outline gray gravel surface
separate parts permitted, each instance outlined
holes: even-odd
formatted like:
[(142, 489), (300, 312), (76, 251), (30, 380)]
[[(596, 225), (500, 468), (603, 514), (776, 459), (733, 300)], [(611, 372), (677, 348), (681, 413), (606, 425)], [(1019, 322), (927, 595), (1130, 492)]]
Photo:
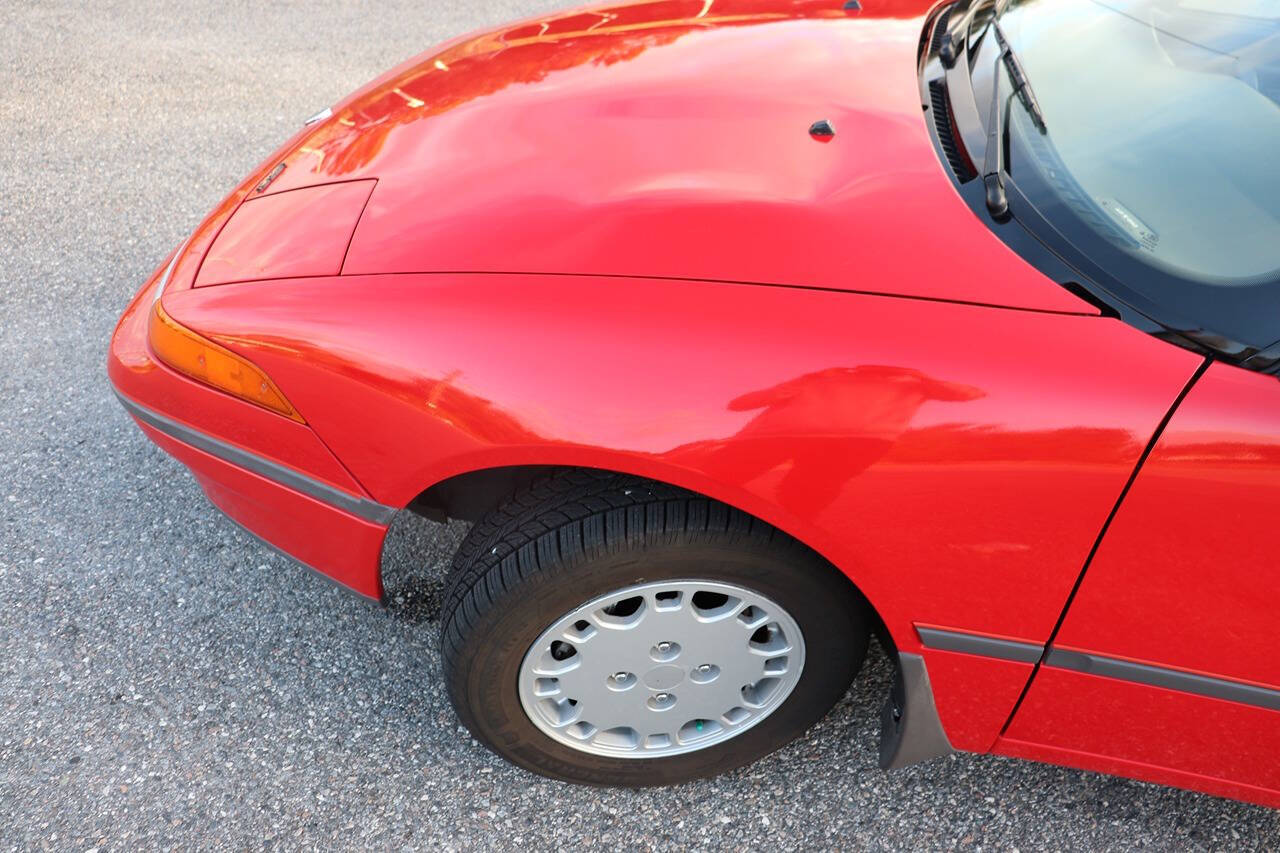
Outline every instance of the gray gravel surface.
[(551, 7), (533, 0), (275, 4), (158, 2), (8, 3), (0, 5), (0, 543), (0, 848), (242, 847), (649, 847), (1274, 848), (1280, 845), (1280, 823), (1275, 812), (1187, 792), (992, 757), (958, 756), (887, 776), (875, 768), (875, 711), (889, 675), (882, 655), (830, 716), (800, 741), (753, 766), (711, 781), (664, 790), (598, 791), (549, 782), (504, 764), (461, 731), (439, 682), (437, 605), (443, 568), (464, 530), (399, 519), (385, 557), (396, 600), (385, 611), (332, 587), (265, 550), (216, 514), (184, 470), (147, 441), (113, 400), (104, 377), (105, 346), (114, 321), (143, 278), (229, 188), (311, 113), (403, 58), (458, 32)]

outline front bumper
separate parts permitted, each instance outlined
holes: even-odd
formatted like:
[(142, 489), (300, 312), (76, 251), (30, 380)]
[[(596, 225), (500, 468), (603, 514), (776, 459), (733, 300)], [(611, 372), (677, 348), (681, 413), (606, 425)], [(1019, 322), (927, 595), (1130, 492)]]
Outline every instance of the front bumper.
[(122, 403), (149, 438), (189, 468), (212, 503), (242, 527), (278, 551), (367, 597), (382, 598), (380, 563), (383, 541), (395, 509), (372, 500), (310, 428), (197, 383), (156, 362), (147, 345), (147, 314), (162, 274), (159, 270), (139, 292), (122, 317), (112, 338), (108, 359), (108, 375)]

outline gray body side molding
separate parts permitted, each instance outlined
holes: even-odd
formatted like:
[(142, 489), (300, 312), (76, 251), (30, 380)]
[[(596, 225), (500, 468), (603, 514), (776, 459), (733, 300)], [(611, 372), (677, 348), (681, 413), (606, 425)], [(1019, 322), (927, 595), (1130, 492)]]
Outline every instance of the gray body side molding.
[(880, 766), (885, 769), (896, 769), (955, 752), (946, 735), (938, 716), (926, 665), (922, 655), (899, 652), (897, 676), (881, 711), (881, 735), (879, 757)]
[(149, 409), (116, 391), (116, 395), (126, 410), (138, 420), (177, 440), (336, 508), (376, 524), (389, 525), (397, 509), (346, 492), (287, 467), (187, 426)]
[(1039, 663), (1043, 652), (1043, 646), (953, 631), (916, 626), (916, 630), (923, 644), (931, 648), (977, 655), (1025, 663)]
[(1099, 655), (1054, 648), (1049, 651), (1045, 662), (1046, 666), (1100, 676), (1254, 706), (1280, 712), (1280, 691), (1238, 682), (1122, 660)]

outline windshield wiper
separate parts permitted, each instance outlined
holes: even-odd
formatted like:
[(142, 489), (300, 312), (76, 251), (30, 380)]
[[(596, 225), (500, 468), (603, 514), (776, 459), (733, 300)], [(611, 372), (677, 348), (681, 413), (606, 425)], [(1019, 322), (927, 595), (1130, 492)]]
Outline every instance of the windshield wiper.
[(1047, 133), (1042, 111), (1020, 60), (1007, 41), (998, 22), (994, 22), (993, 27), (1000, 48), (1002, 57), (1014, 86), (1013, 93), (1018, 96), (1041, 134)]
[[(953, 67), (959, 55), (960, 44), (967, 42), (969, 29), (977, 12), (994, 2), (995, 6), (992, 16), (988, 19), (988, 23), (997, 19), (1002, 12), (1008, 0), (973, 0), (963, 16), (959, 20), (959, 24), (955, 25), (949, 20), (938, 51), (940, 57), (947, 68)], [(957, 42), (956, 32), (961, 33), (961, 42)]]
[[(1000, 48), (993, 77), (991, 108), (983, 174), (987, 209), (998, 222), (1008, 217), (1009, 207), (1003, 177), (1005, 171), (1004, 154), (1004, 143), (1007, 132), (1007, 116), (1012, 99), (1017, 96), (1041, 134), (1048, 133), (1042, 112), (1023, 68), (1008, 42), (998, 22), (993, 19), (991, 25)], [(999, 67), (1005, 65), (1014, 87), (1001, 108)]]

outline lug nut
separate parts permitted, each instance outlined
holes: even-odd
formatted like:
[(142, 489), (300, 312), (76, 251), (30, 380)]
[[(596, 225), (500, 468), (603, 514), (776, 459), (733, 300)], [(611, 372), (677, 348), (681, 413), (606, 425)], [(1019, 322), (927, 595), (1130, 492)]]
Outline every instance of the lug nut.
[(649, 650), (649, 654), (652, 659), (659, 662), (668, 662), (673, 660), (680, 656), (682, 649), (680, 643), (675, 641), (668, 641), (664, 640), (655, 643)]
[(652, 695), (646, 700), (646, 704), (649, 709), (656, 712), (662, 712), (674, 707), (677, 702), (677, 698), (674, 694), (663, 692)]
[(716, 680), (720, 675), (720, 668), (713, 664), (705, 663), (692, 667), (689, 677), (692, 682), (696, 684), (707, 684)]
[(606, 686), (611, 690), (618, 692), (626, 691), (632, 689), (637, 682), (636, 677), (633, 673), (626, 671), (618, 671), (606, 677)]

